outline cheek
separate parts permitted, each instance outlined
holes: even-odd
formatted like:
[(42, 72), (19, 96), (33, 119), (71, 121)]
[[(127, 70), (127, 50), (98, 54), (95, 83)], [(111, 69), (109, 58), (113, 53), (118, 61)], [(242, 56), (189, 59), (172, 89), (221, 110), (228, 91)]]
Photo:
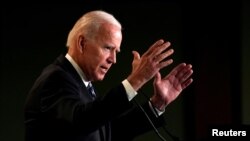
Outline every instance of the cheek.
[(103, 65), (105, 65), (108, 57), (108, 54), (104, 51), (100, 49), (96, 49), (98, 50), (91, 50), (89, 53), (89, 57), (87, 58), (87, 62), (91, 64), (91, 68), (95, 70), (95, 71), (99, 71), (97, 70)]
[(106, 63), (108, 56), (106, 52), (106, 54), (104, 53), (98, 53), (100, 54), (96, 55), (95, 59), (98, 65), (102, 65)]
[(100, 67), (104, 62), (105, 61), (104, 58), (103, 58), (100, 56), (95, 56), (95, 57), (90, 59), (92, 63), (92, 67), (96, 69), (94, 70), (98, 70), (99, 67), (100, 69)]

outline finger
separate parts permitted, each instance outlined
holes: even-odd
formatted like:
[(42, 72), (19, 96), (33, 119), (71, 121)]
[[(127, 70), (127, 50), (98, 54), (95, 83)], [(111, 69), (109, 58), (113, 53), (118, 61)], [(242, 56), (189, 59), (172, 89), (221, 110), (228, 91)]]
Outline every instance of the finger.
[(161, 45), (156, 48), (153, 49), (155, 50), (153, 50), (151, 55), (154, 57), (159, 55), (160, 54), (169, 47), (170, 47), (171, 43), (170, 45), (170, 42), (165, 42), (165, 43)]
[(154, 79), (154, 83), (156, 83), (160, 81), (161, 80), (161, 76), (160, 72), (157, 72)]
[(171, 75), (172, 76), (173, 75), (174, 76), (181, 70), (186, 66), (186, 63), (181, 63), (175, 67), (169, 74), (170, 75), (165, 76), (164, 79), (165, 79), (169, 78), (167, 77)]
[(157, 56), (155, 60), (156, 62), (160, 62), (172, 54), (173, 54), (174, 50), (172, 49), (169, 50)]
[(134, 55), (134, 60), (140, 60), (140, 54), (136, 51), (132, 51), (133, 57)]
[(173, 63), (173, 59), (168, 59), (168, 60), (161, 62), (157, 65), (157, 68), (161, 69), (168, 66), (169, 65)]
[(189, 70), (184, 74), (180, 80), (181, 83), (185, 82), (193, 73), (193, 70), (191, 69)]
[(161, 39), (157, 41), (152, 45), (150, 47), (145, 53), (145, 55), (148, 55), (152, 53), (155, 48), (163, 44), (164, 42), (165, 41)]
[(193, 65), (189, 64), (187, 65), (182, 69), (177, 72), (176, 77), (178, 78), (182, 78), (187, 72), (191, 70), (192, 66)]
[(184, 89), (190, 85), (193, 81), (193, 79), (187, 79), (189, 80), (185, 81), (185, 83), (182, 83), (182, 89)]

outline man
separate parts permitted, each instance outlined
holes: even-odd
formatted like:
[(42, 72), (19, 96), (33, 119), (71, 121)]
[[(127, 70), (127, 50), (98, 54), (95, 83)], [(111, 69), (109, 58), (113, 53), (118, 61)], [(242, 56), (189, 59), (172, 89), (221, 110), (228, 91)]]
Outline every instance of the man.
[(102, 11), (93, 11), (85, 14), (78, 20), (72, 29), (69, 34), (67, 43), (68, 51), (66, 55), (65, 54), (57, 58), (55, 62), (45, 68), (34, 84), (31, 90), (25, 106), (26, 141), (37, 141), (41, 140), (46, 141), (50, 140), (65, 141), (127, 141), (131, 140), (136, 136), (152, 129), (144, 114), (137, 108), (133, 105), (133, 98), (138, 94), (137, 91), (146, 83), (155, 76), (154, 87), (154, 93), (149, 103), (148, 101), (143, 107), (152, 120), (158, 127), (163, 124), (163, 120), (162, 116), (158, 117), (158, 115), (162, 115), (166, 106), (174, 100), (180, 93), (185, 88), (192, 83), (191, 75), (193, 71), (190, 65), (183, 63), (174, 68), (167, 77), (161, 78), (159, 71), (173, 62), (172, 59), (166, 59), (173, 53), (173, 49), (168, 49), (171, 43), (159, 40), (152, 45), (140, 58), (139, 52), (133, 51), (134, 59), (132, 63), (132, 71), (130, 75), (119, 84), (108, 92), (103, 98), (99, 98), (92, 86), (91, 82), (103, 80), (106, 74), (112, 65), (116, 63), (116, 55), (120, 50), (121, 40), (122, 42), (121, 24), (109, 13)]

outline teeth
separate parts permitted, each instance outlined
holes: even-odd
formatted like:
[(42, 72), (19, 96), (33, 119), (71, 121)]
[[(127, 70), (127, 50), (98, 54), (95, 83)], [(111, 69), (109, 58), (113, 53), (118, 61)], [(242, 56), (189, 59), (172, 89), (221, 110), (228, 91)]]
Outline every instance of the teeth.
[(107, 68), (102, 66), (103, 69), (107, 69)]

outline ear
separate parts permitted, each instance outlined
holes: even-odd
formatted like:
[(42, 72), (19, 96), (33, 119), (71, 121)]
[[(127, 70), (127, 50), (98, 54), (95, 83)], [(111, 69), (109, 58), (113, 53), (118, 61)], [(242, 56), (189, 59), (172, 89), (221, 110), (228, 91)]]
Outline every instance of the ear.
[(83, 53), (83, 50), (85, 46), (85, 40), (84, 36), (80, 35), (78, 39), (78, 43), (77, 41), (79, 51), (82, 53)]

